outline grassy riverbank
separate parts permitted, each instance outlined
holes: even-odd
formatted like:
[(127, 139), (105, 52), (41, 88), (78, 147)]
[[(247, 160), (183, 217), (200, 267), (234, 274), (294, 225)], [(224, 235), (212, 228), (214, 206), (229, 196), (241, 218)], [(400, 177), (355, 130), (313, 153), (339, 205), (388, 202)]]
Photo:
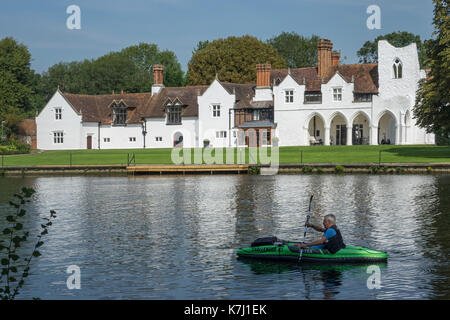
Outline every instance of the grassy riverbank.
[[(435, 146), (421, 145), (405, 146), (383, 145), (381, 146), (318, 146), (296, 147), (280, 147), (279, 152), (280, 163), (324, 163), (378, 163), (381, 150), (381, 162), (390, 163), (425, 163), (450, 162), (450, 146)], [(128, 156), (135, 153), (135, 164), (172, 164), (171, 156), (172, 148), (162, 149), (99, 150), (45, 151), (40, 153), (25, 155), (15, 155), (3, 156), (3, 166), (71, 165), (94, 165), (127, 164)], [(235, 161), (239, 157), (236, 149), (232, 149)], [(248, 162), (249, 155), (247, 151), (245, 157)], [(223, 153), (224, 160), (226, 151), (224, 149)], [(193, 155), (192, 151), (192, 161), (194, 164)]]

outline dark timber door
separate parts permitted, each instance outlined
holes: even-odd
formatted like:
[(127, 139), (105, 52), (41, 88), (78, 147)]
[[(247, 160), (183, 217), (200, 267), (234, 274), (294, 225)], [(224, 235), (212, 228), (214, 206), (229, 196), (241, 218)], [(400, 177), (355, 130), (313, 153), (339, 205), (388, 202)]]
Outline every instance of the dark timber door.
[(336, 145), (346, 145), (346, 125), (336, 125)]
[(92, 149), (92, 136), (87, 136), (87, 149)]

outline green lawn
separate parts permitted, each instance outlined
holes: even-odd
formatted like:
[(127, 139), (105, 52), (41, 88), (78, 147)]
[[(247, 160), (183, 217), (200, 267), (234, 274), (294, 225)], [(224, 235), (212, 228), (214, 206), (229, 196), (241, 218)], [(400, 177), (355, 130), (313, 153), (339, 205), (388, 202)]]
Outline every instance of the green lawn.
[[(384, 145), (380, 146), (318, 146), (296, 147), (279, 147), (280, 163), (299, 163), (301, 159), (301, 151), (303, 151), (303, 163), (375, 163), (379, 162), (379, 152), (381, 151), (382, 162), (404, 163), (419, 162), (417, 163), (450, 162), (450, 146), (435, 146), (423, 145), (403, 146)], [(72, 165), (94, 165), (127, 164), (128, 155), (134, 153), (136, 164), (171, 164), (171, 148), (158, 149), (110, 150), (85, 150), (63, 151), (47, 151), (36, 154), (3, 156), (3, 166), (64, 165), (69, 165), (72, 157)], [(236, 149), (228, 149), (234, 151), (234, 159), (238, 158)], [(245, 156), (248, 162), (248, 151)]]

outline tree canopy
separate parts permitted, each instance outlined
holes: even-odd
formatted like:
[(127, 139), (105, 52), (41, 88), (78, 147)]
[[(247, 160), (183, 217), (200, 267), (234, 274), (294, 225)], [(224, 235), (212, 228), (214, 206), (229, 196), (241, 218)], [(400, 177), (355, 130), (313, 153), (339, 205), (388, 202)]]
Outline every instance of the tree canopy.
[(286, 63), (282, 56), (270, 45), (261, 41), (254, 37), (247, 35), (240, 37), (236, 37), (232, 36), (225, 39), (221, 38), (210, 42), (200, 43), (197, 49), (194, 53), (188, 65), (188, 83), (191, 85), (206, 85), (211, 83), (217, 74), (221, 81), (237, 83), (248, 83), (256, 81), (256, 64), (263, 63), (270, 63), (273, 68), (285, 68)]
[(161, 52), (155, 44), (140, 43), (140, 44), (128, 47), (118, 52), (111, 52), (96, 59), (71, 62), (61, 62), (50, 67), (42, 76), (42, 90), (48, 100), (58, 86), (64, 91), (81, 94), (106, 94), (123, 90), (127, 92), (149, 92), (153, 83), (152, 65), (157, 64), (161, 64), (165, 66), (164, 77), (164, 84), (167, 86), (179, 86), (183, 85), (183, 72), (177, 58), (173, 52), (166, 50)]
[(422, 80), (419, 87), (416, 98), (416, 104), (414, 110), (414, 116), (419, 126), (425, 128), (427, 132), (434, 132), (437, 136), (437, 140), (441, 139), (445, 143), (450, 144), (450, 45), (450, 21), (448, 1), (442, 0), (433, 0), (435, 6), (433, 23), (435, 28), (432, 39), (426, 41), (427, 54), (429, 58), (429, 73), (426, 79)]
[(317, 44), (319, 40), (319, 36), (313, 35), (310, 37), (301, 36), (294, 32), (282, 32), (281, 34), (268, 40), (267, 43), (273, 46), (281, 56), (285, 59), (288, 68), (296, 68), (316, 66), (317, 64), (317, 57), (318, 53), (317, 48)]
[(33, 92), (31, 85), (35, 73), (30, 68), (30, 64), (31, 56), (26, 46), (17, 42), (12, 38), (8, 37), (0, 40), (0, 114), (4, 115), (12, 113), (25, 113), (31, 110), (31, 96)]
[(34, 116), (38, 107), (42, 102), (39, 95), (36, 94), (40, 79), (40, 75), (36, 74), (30, 68), (31, 55), (25, 45), (19, 43), (10, 36), (0, 40), (0, 120), (4, 122), (2, 135), (9, 136), (13, 133), (17, 133), (18, 125), (24, 118)]
[(357, 53), (360, 63), (378, 63), (378, 40), (386, 40), (394, 46), (399, 47), (403, 47), (408, 45), (412, 43), (416, 43), (419, 57), (419, 61), (421, 68), (425, 68), (427, 59), (426, 50), (424, 44), (420, 38), (420, 36), (404, 31), (397, 31), (385, 35), (381, 35), (376, 38), (372, 41), (366, 41)]

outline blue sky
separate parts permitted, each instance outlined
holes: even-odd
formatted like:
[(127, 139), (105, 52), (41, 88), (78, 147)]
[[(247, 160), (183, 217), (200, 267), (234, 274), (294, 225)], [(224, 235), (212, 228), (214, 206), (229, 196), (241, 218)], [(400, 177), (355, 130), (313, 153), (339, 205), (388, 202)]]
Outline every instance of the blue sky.
[[(105, 54), (140, 42), (155, 43), (161, 49), (174, 50), (185, 72), (193, 49), (199, 41), (250, 34), (264, 41), (285, 31), (293, 31), (306, 36), (314, 34), (332, 40), (335, 50), (340, 50), (345, 63), (358, 63), (356, 53), (366, 40), (372, 40), (379, 35), (401, 30), (420, 35), (422, 39), (430, 38), (433, 31), (432, 21), (433, 15), (432, 0), (280, 0), (276, 1), (262, 0), (143, 0), (120, 1), (116, 0), (53, 0), (31, 1), (16, 0), (3, 2), (0, 14), (0, 38), (11, 36), (28, 47), (32, 55), (32, 68), (41, 73), (56, 63), (95, 58)], [(66, 8), (73, 3), (81, 8), (81, 30), (68, 30), (65, 22), (69, 16), (66, 12)], [(369, 30), (365, 24), (369, 16), (366, 12), (368, 5), (379, 5), (381, 12), (381, 30)]]

